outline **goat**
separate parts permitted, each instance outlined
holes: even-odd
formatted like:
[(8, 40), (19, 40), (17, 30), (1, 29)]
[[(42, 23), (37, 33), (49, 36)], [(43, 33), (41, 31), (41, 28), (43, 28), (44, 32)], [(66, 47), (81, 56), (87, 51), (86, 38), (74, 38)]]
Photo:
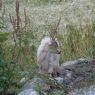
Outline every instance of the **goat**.
[(39, 68), (39, 73), (43, 74), (47, 73), (48, 74), (52, 74), (56, 75), (59, 69), (59, 62), (61, 50), (60, 49), (59, 44), (57, 39), (53, 39), (49, 37), (46, 37), (42, 39), (41, 43), (38, 48), (37, 53), (37, 61)]

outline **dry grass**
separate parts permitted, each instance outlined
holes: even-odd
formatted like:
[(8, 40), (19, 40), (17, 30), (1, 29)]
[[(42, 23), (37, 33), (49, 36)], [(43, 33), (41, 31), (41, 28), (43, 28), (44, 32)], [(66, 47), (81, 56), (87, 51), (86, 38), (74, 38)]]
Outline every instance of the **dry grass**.
[[(92, 50), (89, 54), (89, 52), (92, 47), (92, 45), (88, 43), (93, 43), (91, 35), (93, 35), (92, 31), (93, 31), (92, 27), (95, 19), (94, 15), (95, 13), (95, 1), (93, 0), (62, 0), (61, 2), (54, 0), (49, 0), (49, 2), (44, 0), (42, 1), (35, 0), (35, 2), (32, 0), (27, 0), (25, 1), (21, 0), (20, 3), (20, 15), (22, 19), (22, 22), (24, 22), (24, 14), (23, 9), (26, 8), (27, 14), (29, 16), (30, 20), (30, 24), (29, 29), (30, 27), (35, 34), (38, 39), (34, 42), (38, 45), (40, 40), (41, 40), (43, 36), (48, 35), (48, 31), (50, 31), (51, 27), (53, 27), (58, 21), (61, 16), (61, 21), (58, 29), (59, 31), (60, 36), (61, 40), (60, 40), (63, 53), (62, 52), (63, 61), (74, 59), (81, 57), (92, 57)], [(7, 25), (6, 31), (12, 31), (13, 29), (10, 23), (9, 18), (9, 13), (11, 13), (14, 17), (15, 13), (15, 0), (6, 0), (2, 3), (4, 3), (6, 9), (5, 16), (6, 25)], [(72, 51), (71, 50), (70, 44), (72, 41), (71, 39), (75, 39), (76, 41), (75, 45), (73, 45), (74, 47), (75, 52)], [(72, 34), (73, 30), (69, 27), (73, 27), (76, 32), (77, 30), (79, 34), (73, 33)], [(91, 36), (84, 36), (88, 33)], [(70, 40), (70, 34), (75, 36), (72, 36)], [(89, 45), (91, 46), (89, 49)], [(78, 40), (77, 38), (78, 36)], [(78, 42), (78, 46), (77, 44)], [(73, 54), (71, 53), (73, 52)], [(70, 33), (71, 31), (71, 34)], [(69, 52), (70, 51), (72, 52)], [(67, 57), (64, 57), (65, 56)]]

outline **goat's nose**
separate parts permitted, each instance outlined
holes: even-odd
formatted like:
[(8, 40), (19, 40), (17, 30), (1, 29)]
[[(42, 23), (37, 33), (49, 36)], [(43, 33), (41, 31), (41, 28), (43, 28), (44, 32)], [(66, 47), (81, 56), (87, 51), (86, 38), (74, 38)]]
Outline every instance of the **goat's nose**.
[(61, 54), (61, 50), (57, 50), (59, 51), (56, 53)]

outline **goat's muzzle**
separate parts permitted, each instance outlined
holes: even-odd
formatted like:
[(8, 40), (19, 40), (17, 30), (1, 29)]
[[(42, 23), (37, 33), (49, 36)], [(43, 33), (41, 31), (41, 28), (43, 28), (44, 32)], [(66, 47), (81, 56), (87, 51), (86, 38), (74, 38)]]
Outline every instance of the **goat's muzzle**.
[(61, 50), (59, 48), (57, 51), (57, 54), (61, 54)]

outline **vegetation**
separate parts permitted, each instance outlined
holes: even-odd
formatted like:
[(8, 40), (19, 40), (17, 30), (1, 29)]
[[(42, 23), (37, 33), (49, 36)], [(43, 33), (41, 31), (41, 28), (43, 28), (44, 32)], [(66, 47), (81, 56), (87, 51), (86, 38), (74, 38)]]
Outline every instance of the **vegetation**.
[[(20, 84), (19, 86), (19, 81), (24, 77), (30, 79), (36, 74), (37, 67), (36, 62), (36, 51), (41, 39), (44, 37), (42, 36), (47, 36), (49, 31), (53, 28), (58, 21), (58, 20), (61, 16), (61, 21), (59, 27), (59, 32), (58, 39), (59, 39), (62, 52), (61, 55), (60, 64), (61, 64), (66, 61), (75, 59), (80, 58), (95, 58), (95, 11), (94, 0), (88, 1), (90, 0), (80, 0), (50, 0), (20, 0), (20, 4), (17, 0), (0, 0), (0, 92), (1, 92), (5, 95), (9, 89), (18, 89), (22, 86)], [(63, 95), (62, 93), (64, 92), (58, 92), (58, 94), (56, 93), (57, 94), (52, 93), (52, 95)]]

